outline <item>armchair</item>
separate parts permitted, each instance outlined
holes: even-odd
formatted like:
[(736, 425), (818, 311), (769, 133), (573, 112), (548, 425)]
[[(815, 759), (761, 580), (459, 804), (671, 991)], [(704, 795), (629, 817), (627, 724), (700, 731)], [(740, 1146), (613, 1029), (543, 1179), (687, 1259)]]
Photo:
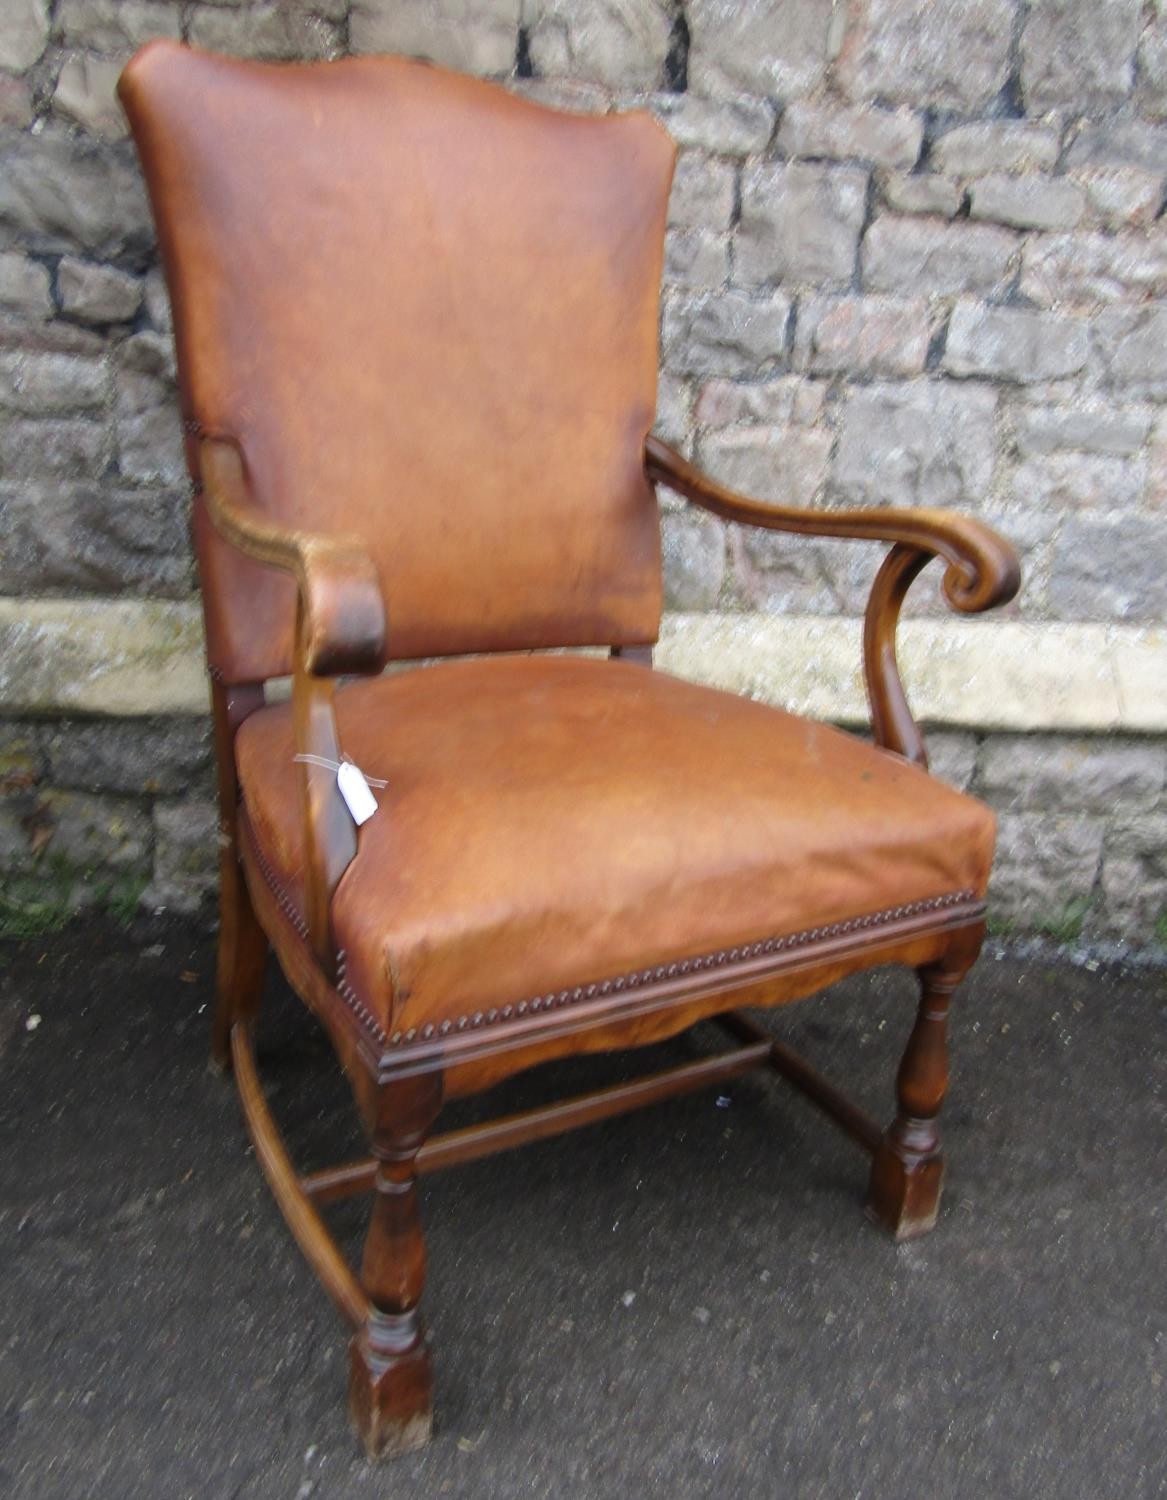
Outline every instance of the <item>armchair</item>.
[[(169, 43), (152, 43), (129, 64), (119, 86), (146, 173), (171, 293), (206, 624), (221, 808), (221, 923), (212, 1055), (233, 1072), (259, 1160), (294, 1236), (352, 1330), (349, 1407), (370, 1455), (415, 1448), (431, 1434), (432, 1362), (419, 1308), (426, 1269), (417, 1184), (421, 1175), (766, 1067), (800, 1088), (871, 1155), (868, 1209), (897, 1238), (924, 1232), (935, 1222), (943, 1168), (937, 1122), (946, 1087), (946, 1007), (980, 946), (994, 826), (989, 809), (933, 780), (896, 670), (895, 623), (909, 585), (933, 555), (943, 559), (948, 602), (963, 612), (992, 608), (1018, 588), (1013, 552), (987, 528), (940, 511), (809, 511), (771, 507), (723, 489), (653, 437), (658, 289), (673, 145), (648, 116), (567, 117), (438, 69), (390, 58), (290, 66), (236, 62)], [(651, 670), (661, 604), (656, 483), (736, 523), (892, 544), (872, 590), (863, 645), (876, 743)], [(922, 999), (896, 1082), (896, 1115), (884, 1131), (743, 1010), (791, 1002), (861, 968), (895, 962), (918, 972)], [(268, 948), (334, 1044), (371, 1144), (369, 1159), (302, 1176), (291, 1164), (259, 1085), (252, 1034)], [(644, 1045), (711, 1018), (738, 1040), (728, 1052), (524, 1114), (433, 1135), (441, 1105), (557, 1056)], [(352, 1193), (371, 1193), (373, 1209), (359, 1274), (341, 1256), (320, 1209)], [(358, 826), (337, 785), (345, 759), (385, 784), (376, 811)], [(292, 672), (291, 704), (266, 701), (265, 681)], [(610, 660), (560, 651), (568, 647), (606, 647)], [(388, 662), (440, 659), (385, 675)]]

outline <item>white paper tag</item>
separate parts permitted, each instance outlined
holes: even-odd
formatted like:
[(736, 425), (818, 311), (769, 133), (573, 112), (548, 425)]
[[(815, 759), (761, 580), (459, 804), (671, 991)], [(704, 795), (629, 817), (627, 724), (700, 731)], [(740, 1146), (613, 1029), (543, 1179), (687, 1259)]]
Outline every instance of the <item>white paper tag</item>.
[(378, 804), (362, 772), (354, 763), (346, 761), (341, 763), (337, 771), (337, 786), (355, 823), (359, 827), (369, 820), (377, 810)]

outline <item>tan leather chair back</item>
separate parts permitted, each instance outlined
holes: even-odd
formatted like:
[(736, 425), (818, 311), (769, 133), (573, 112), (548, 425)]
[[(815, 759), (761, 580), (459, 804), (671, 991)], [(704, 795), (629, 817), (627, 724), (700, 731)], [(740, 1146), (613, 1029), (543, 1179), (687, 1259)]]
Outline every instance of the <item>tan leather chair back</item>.
[[(644, 472), (643, 443), (655, 409), (659, 278), (674, 147), (650, 116), (571, 117), (514, 97), (498, 87), (398, 58), (366, 58), (300, 66), (244, 63), (159, 41), (131, 61), (120, 86), (149, 184), (174, 311), (183, 413), (189, 431), (230, 434), (241, 444), (257, 506), (297, 529), (362, 536), (378, 569), (387, 605), (389, 657), (585, 644), (628, 644), (656, 639), (661, 607), (656, 503)], [(290, 670), (294, 591), (288, 580), (243, 559), (215, 536), (196, 502), (195, 523), (212, 666), (228, 681), (256, 680)]]

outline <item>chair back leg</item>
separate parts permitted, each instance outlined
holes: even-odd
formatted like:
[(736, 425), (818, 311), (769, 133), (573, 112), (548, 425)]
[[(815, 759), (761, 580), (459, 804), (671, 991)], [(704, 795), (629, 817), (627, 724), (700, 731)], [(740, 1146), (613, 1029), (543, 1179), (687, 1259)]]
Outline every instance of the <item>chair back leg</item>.
[(225, 1072), (231, 1068), (231, 1029), (237, 1019), (250, 1019), (258, 1007), (269, 943), (252, 907), (240, 860), (238, 837), (238, 788), (235, 772), (234, 737), (242, 721), (264, 704), (263, 686), (255, 684), (230, 687), (216, 682), (212, 683), (212, 707), (218, 781), (220, 857), (219, 905), (220, 915), (216, 994), (211, 1040), (212, 1064)]

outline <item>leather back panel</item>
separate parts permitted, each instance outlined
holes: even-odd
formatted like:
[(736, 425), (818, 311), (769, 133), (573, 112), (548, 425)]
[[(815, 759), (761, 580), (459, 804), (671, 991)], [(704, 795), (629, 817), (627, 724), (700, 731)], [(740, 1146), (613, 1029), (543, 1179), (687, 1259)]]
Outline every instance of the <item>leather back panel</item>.
[[(659, 279), (674, 146), (650, 116), (573, 117), (535, 105), (492, 85), (398, 58), (361, 58), (321, 64), (249, 64), (158, 41), (132, 59), (119, 86), (146, 172), (172, 299), (184, 418), (202, 430), (230, 434), (241, 444), (256, 504), (294, 530), (359, 534), (375, 560), (387, 604), (390, 658), (568, 645), (653, 641), (660, 625), (660, 553), (655, 497), (643, 471), (643, 443), (655, 410)], [(229, 680), (254, 680), (290, 670), (295, 587), (282, 575), (246, 560), (215, 536), (196, 503), (195, 521), (211, 662)]]

